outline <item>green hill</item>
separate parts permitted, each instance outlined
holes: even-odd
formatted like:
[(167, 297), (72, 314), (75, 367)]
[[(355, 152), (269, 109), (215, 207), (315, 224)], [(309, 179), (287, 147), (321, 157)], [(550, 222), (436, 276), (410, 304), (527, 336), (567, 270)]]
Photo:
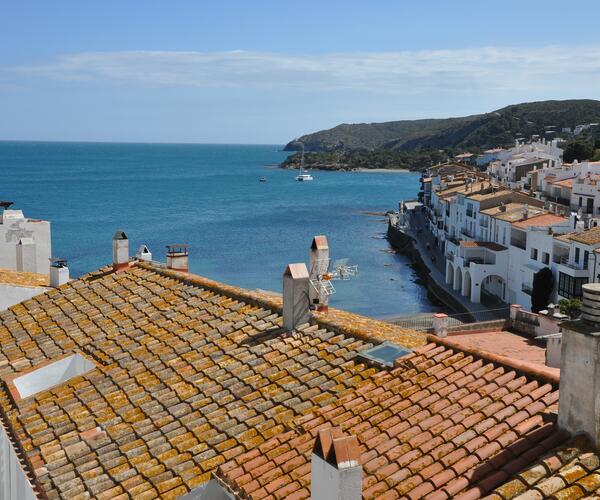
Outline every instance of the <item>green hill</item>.
[[(456, 118), (438, 119), (406, 120), (381, 123), (342, 124), (330, 129), (302, 136), (298, 140), (303, 142), (307, 151), (320, 152), (338, 152), (342, 154), (361, 151), (409, 151), (485, 149), (492, 147), (512, 145), (517, 137), (529, 138), (533, 134), (544, 134), (547, 127), (554, 126), (559, 133), (563, 127), (574, 127), (579, 124), (600, 122), (600, 101), (592, 100), (566, 100), (564, 101), (544, 101), (512, 105), (489, 113)], [(298, 142), (292, 141), (286, 145), (285, 150), (290, 151), (300, 150)]]

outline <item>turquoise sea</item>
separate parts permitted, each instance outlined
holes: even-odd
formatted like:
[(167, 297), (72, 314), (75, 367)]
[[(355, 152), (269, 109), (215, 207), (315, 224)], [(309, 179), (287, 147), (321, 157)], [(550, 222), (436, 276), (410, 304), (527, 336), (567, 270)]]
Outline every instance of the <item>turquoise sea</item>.
[[(132, 255), (140, 244), (147, 244), (156, 260), (164, 260), (165, 244), (186, 243), (190, 245), (190, 271), (210, 278), (245, 287), (281, 291), (281, 275), (287, 262), (308, 261), (308, 249), (313, 235), (328, 235), (332, 259), (345, 258), (359, 266), (359, 275), (351, 281), (336, 282), (337, 293), (331, 298), (331, 305), (376, 317), (423, 312), (433, 310), (407, 259), (392, 252), (384, 236), (386, 228), (383, 217), (367, 214), (396, 208), (399, 200), (413, 198), (418, 190), (418, 173), (344, 173), (313, 171), (314, 182), (300, 183), (294, 180), (296, 173), (272, 167), (287, 156), (277, 145), (206, 145), (18, 142), (0, 142), (0, 199), (12, 201), (30, 217), (52, 221), (53, 254), (68, 259), (72, 276), (77, 276), (111, 262), (111, 238), (116, 229), (122, 229), (129, 235)], [(260, 176), (267, 176), (268, 182), (259, 183)]]

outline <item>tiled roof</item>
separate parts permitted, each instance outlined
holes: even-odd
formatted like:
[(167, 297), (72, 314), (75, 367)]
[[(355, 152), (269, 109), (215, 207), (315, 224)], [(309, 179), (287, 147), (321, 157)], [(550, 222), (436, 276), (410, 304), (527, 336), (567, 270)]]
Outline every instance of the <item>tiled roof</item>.
[(24, 272), (0, 268), (0, 283), (5, 284), (27, 287), (45, 287), (49, 286), (49, 280), (48, 275), (29, 272)]
[(503, 209), (499, 206), (487, 209), (481, 211), (481, 213), (488, 215), (496, 219), (511, 222), (520, 221), (523, 217), (524, 210), (527, 209), (527, 212), (530, 218), (549, 213), (545, 209), (522, 203), (509, 203), (505, 205), (505, 209)]
[(556, 237), (562, 241), (572, 241), (592, 245), (600, 243), (600, 227), (595, 227), (579, 232), (574, 232), (565, 234), (558, 237)]
[(554, 181), (550, 182), (552, 185), (557, 186), (569, 188), (573, 188), (573, 178), (569, 178), (571, 179), (565, 179), (557, 181)]
[(493, 251), (502, 251), (507, 250), (507, 247), (494, 242), (488, 242), (466, 241), (461, 241), (460, 244), (461, 246), (469, 248), (485, 248), (489, 249)]
[(544, 214), (540, 215), (512, 223), (513, 226), (521, 228), (525, 228), (533, 226), (549, 226), (562, 224), (568, 221), (568, 219), (564, 217), (559, 216), (552, 214)]
[(219, 467), (215, 477), (231, 492), (240, 497), (258, 499), (270, 497), (309, 498), (311, 450), (318, 430), (339, 425), (344, 434), (358, 437), (363, 467), (363, 498), (409, 498), (414, 499), (479, 498), (500, 486), (541, 456), (566, 440), (567, 434), (557, 429), (550, 412), (556, 411), (558, 396), (557, 377), (540, 373), (539, 378), (526, 371), (493, 361), (494, 357), (478, 356), (451, 347), (447, 341), (438, 340), (401, 359), (396, 369), (374, 375), (368, 383), (327, 406), (295, 420), (296, 427), (273, 438), (251, 451), (235, 457)]
[(600, 457), (594, 451), (585, 437), (577, 436), (558, 448), (544, 455), (532, 465), (521, 471), (512, 479), (496, 489), (488, 498), (492, 500), (506, 500), (517, 498), (524, 500), (538, 500), (546, 498), (560, 499), (597, 498), (600, 494)]
[[(295, 417), (332, 403), (370, 379), (377, 371), (356, 360), (356, 352), (374, 344), (374, 339), (394, 339), (412, 347), (425, 344), (424, 336), (391, 325), (335, 310), (292, 334), (281, 331), (280, 299), (268, 294), (251, 292), (197, 277), (139, 263), (118, 274), (103, 269), (0, 312), (0, 375), (4, 380), (72, 352), (79, 352), (96, 363), (96, 368), (61, 385), (16, 402), (3, 384), (0, 390), (0, 420), (19, 444), (39, 487), (51, 498), (124, 498), (129, 495), (138, 498), (174, 498), (207, 481), (216, 466), (249, 451), (285, 431)], [(361, 333), (360, 338), (347, 332)]]

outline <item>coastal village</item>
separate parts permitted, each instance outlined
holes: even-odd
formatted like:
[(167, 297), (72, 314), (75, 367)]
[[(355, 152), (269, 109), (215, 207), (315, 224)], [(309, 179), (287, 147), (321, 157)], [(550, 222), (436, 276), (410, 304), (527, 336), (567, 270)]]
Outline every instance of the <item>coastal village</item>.
[[(564, 162), (556, 140), (534, 140), (506, 149), (492, 149), (479, 156), (464, 153), (449, 162), (431, 167), (423, 176), (418, 200), (401, 202), (399, 212), (390, 214), (390, 243), (412, 253), (429, 272), (431, 288), (449, 305), (473, 317), (456, 321), (452, 314), (436, 313), (424, 323), (385, 322), (329, 307), (329, 243), (325, 234), (307, 242), (306, 261), (291, 263), (281, 270), (282, 294), (239, 288), (190, 273), (187, 245), (169, 245), (161, 256), (116, 227), (104, 267), (73, 280), (66, 261), (52, 255), (50, 222), (30, 218), (3, 201), (0, 236), (0, 499), (124, 498), (245, 499), (287, 498), (340, 499), (524, 499), (592, 497), (600, 494), (600, 404), (595, 396), (600, 375), (600, 241), (600, 162)], [(577, 299), (580, 303), (561, 313), (561, 303)], [(535, 277), (544, 270), (546, 282)]]

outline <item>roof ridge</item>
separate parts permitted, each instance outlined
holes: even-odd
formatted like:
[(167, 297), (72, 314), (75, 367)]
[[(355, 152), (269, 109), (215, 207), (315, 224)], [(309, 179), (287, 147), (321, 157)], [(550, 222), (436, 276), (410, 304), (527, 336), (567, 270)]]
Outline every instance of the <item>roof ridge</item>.
[(501, 365), (536, 380), (553, 385), (557, 390), (560, 379), (560, 374), (554, 369), (548, 367), (514, 359), (477, 348), (473, 347), (467, 347), (451, 340), (448, 338), (440, 338), (428, 333), (427, 337), (429, 341), (451, 349), (461, 351), (477, 358)]
[[(335, 333), (378, 344), (387, 341), (397, 342), (406, 347), (411, 348), (422, 344), (421, 339), (425, 339), (424, 335), (412, 330), (407, 330), (391, 323), (335, 308), (329, 308), (328, 313), (312, 312), (311, 323)], [(283, 312), (282, 298), (278, 296), (272, 296), (265, 292), (254, 291), (240, 287), (230, 285), (195, 274), (182, 272), (159, 267), (151, 263), (138, 261), (129, 270), (138, 267), (155, 272), (161, 275), (182, 281), (184, 283), (200, 286), (231, 298), (269, 309), (279, 314)], [(372, 326), (376, 325), (383, 333), (379, 335), (367, 330), (374, 330), (363, 323), (368, 323)], [(400, 338), (407, 335), (415, 335), (415, 342), (407, 342), (407, 338)], [(356, 322), (357, 317), (362, 319), (362, 324)]]

